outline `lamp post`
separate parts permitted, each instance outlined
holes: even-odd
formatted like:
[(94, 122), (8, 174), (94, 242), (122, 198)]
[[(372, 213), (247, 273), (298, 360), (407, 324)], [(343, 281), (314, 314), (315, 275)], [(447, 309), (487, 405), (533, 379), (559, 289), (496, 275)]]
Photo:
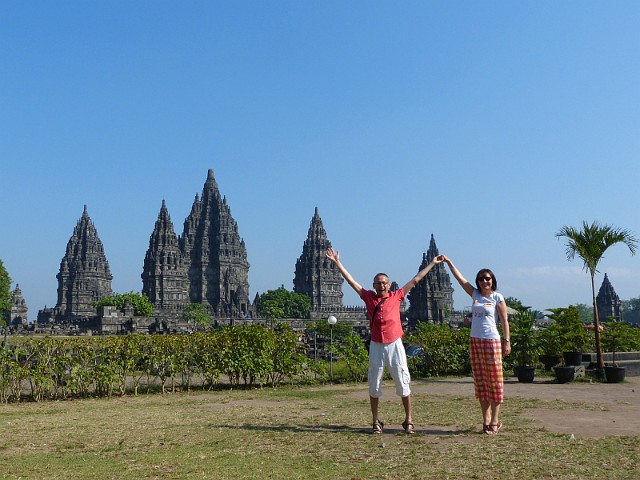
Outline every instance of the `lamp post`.
[(333, 359), (332, 345), (333, 343), (333, 327), (337, 322), (336, 316), (330, 315), (327, 320), (330, 327), (330, 377), (332, 381), (333, 379), (332, 363)]

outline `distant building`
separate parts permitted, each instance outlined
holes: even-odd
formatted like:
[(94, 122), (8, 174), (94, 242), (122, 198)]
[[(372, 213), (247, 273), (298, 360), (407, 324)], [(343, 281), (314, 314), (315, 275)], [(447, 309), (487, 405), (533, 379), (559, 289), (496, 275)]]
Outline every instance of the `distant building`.
[(56, 306), (52, 309), (45, 308), (38, 313), (38, 323), (46, 323), (60, 321), (69, 321), (93, 317), (98, 313), (93, 303), (104, 297), (108, 297), (112, 295), (111, 281), (112, 277), (102, 244), (85, 204), (83, 213), (74, 230), (72, 235), (67, 244), (66, 251), (60, 265), (60, 270), (56, 277), (58, 281), (57, 300)]
[(608, 322), (614, 320), (618, 321), (623, 320), (622, 316), (623, 314), (622, 303), (609, 280), (607, 274), (605, 273), (604, 279), (596, 297), (596, 302), (599, 322)]
[[(410, 328), (414, 328), (418, 321), (426, 322), (441, 323), (453, 312), (453, 290), (449, 276), (445, 268), (444, 264), (440, 263), (433, 268), (408, 294), (410, 306), (407, 313)], [(423, 270), (439, 253), (434, 237), (432, 234), (427, 252), (423, 255), (422, 262), (417, 271)]]
[(331, 245), (324, 228), (317, 207), (316, 208), (308, 232), (307, 238), (303, 245), (302, 253), (296, 262), (294, 281), (294, 292), (309, 296), (311, 300), (311, 307), (312, 317), (315, 313), (324, 312), (336, 312), (342, 310), (343, 304), (342, 285), (344, 281), (340, 273), (333, 263), (326, 258), (326, 251)]
[(11, 306), (7, 325), (12, 326), (26, 326), (28, 323), (28, 307), (23, 296), (18, 284), (16, 284), (16, 287), (11, 294), (9, 302)]

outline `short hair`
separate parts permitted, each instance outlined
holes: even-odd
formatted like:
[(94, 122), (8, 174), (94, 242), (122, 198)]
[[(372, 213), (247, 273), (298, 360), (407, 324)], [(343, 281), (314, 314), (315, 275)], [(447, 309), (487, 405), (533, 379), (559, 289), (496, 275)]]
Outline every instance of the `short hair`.
[(380, 272), (375, 275), (373, 279), (373, 280), (375, 284), (375, 279), (380, 276), (385, 276), (390, 282), (390, 280), (389, 276), (385, 273)]
[(492, 283), (491, 287), (492, 291), (496, 291), (498, 287), (496, 278), (494, 274), (490, 269), (486, 268), (479, 270), (476, 275), (475, 282), (477, 289), (480, 290), (480, 283), (478, 279), (485, 274), (487, 274), (491, 277), (492, 281)]

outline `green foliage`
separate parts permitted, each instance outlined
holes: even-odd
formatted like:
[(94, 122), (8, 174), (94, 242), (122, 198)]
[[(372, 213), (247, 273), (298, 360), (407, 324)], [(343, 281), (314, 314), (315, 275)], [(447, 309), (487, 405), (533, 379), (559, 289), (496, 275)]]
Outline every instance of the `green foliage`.
[(622, 301), (622, 306), (624, 313), (623, 320), (628, 323), (638, 325), (640, 325), (640, 297), (630, 298), (632, 299)]
[(511, 308), (520, 312), (520, 311), (524, 311), (529, 309), (532, 307), (524, 306), (521, 301), (514, 297), (506, 297), (505, 300), (506, 305)]
[[(555, 321), (547, 327), (549, 333), (544, 335), (543, 339), (548, 340), (551, 336), (556, 336), (559, 341), (558, 346), (562, 352), (585, 352), (590, 346), (590, 341), (589, 336), (581, 320), (579, 309), (575, 306), (565, 307), (549, 309), (549, 318)], [(543, 346), (548, 353), (551, 348)]]
[(310, 297), (287, 290), (282, 286), (275, 290), (270, 290), (260, 295), (257, 304), (257, 311), (260, 316), (274, 320), (288, 318), (307, 319), (310, 315), (310, 305), (311, 301)]
[(143, 316), (148, 317), (153, 315), (153, 307), (145, 293), (141, 294), (132, 291), (124, 294), (115, 293), (110, 297), (106, 297), (102, 298), (93, 304), (97, 308), (103, 306), (114, 306), (121, 311), (123, 311), (127, 302), (133, 307), (135, 316)]
[(330, 348), (345, 365), (348, 378), (345, 380), (350, 381), (361, 382), (366, 380), (368, 372), (368, 364), (369, 356), (365, 345), (359, 335), (351, 334), (343, 338), (340, 344), (335, 344)]
[(469, 355), (469, 345), (470, 331), (466, 328), (458, 330), (453, 330), (447, 324), (437, 325), (419, 321), (413, 334), (407, 337), (407, 342), (421, 346), (424, 350), (424, 359), (413, 361), (411, 366), (415, 375), (425, 377), (436, 376), (466, 374), (471, 371)]
[(510, 329), (510, 338), (513, 356), (517, 365), (522, 366), (534, 366), (538, 361), (539, 357), (542, 353), (542, 340), (538, 331), (535, 327), (536, 322), (534, 313), (528, 310), (521, 310), (516, 314), (511, 322)]
[(198, 303), (193, 303), (186, 306), (183, 313), (183, 320), (189, 323), (193, 323), (202, 327), (206, 328), (211, 326), (211, 318), (207, 311), (206, 306), (202, 304)]
[(576, 304), (575, 306), (578, 310), (582, 323), (588, 324), (593, 322), (593, 307), (585, 304)]
[(7, 311), (8, 313), (11, 309), (10, 300), (11, 294), (10, 289), (11, 283), (11, 279), (7, 271), (4, 266), (3, 262), (0, 258), (0, 325), (5, 325), (5, 316)]
[(593, 319), (598, 368), (602, 369), (604, 367), (599, 326), (599, 322), (596, 302), (595, 283), (594, 279), (599, 263), (607, 249), (615, 244), (622, 243), (626, 245), (633, 256), (636, 252), (638, 241), (630, 231), (607, 225), (601, 225), (595, 221), (590, 224), (583, 220), (582, 228), (578, 229), (568, 226), (564, 226), (556, 233), (556, 237), (566, 239), (566, 254), (569, 261), (573, 260), (577, 255), (583, 262), (583, 267), (590, 275), (593, 304)]
[(615, 356), (617, 352), (632, 351), (640, 349), (640, 329), (634, 328), (623, 322), (618, 322), (614, 321), (602, 323), (605, 328), (602, 334), (602, 345), (604, 350), (612, 353), (612, 363), (616, 365), (616, 358)]
[(327, 318), (313, 322), (308, 322), (305, 330), (309, 336), (315, 332), (322, 337), (330, 338), (332, 334), (334, 339), (342, 340), (353, 334), (353, 325), (349, 322), (343, 322), (339, 321), (332, 326), (328, 323)]

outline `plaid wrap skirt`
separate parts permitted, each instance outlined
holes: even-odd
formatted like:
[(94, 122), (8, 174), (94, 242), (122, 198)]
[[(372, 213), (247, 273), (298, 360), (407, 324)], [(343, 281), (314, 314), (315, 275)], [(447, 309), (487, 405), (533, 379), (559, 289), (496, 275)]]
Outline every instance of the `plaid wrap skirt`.
[(489, 401), (500, 404), (504, 402), (504, 387), (502, 365), (502, 351), (500, 339), (484, 339), (471, 337), (470, 348), (470, 355), (475, 391), (475, 397), (482, 401)]

